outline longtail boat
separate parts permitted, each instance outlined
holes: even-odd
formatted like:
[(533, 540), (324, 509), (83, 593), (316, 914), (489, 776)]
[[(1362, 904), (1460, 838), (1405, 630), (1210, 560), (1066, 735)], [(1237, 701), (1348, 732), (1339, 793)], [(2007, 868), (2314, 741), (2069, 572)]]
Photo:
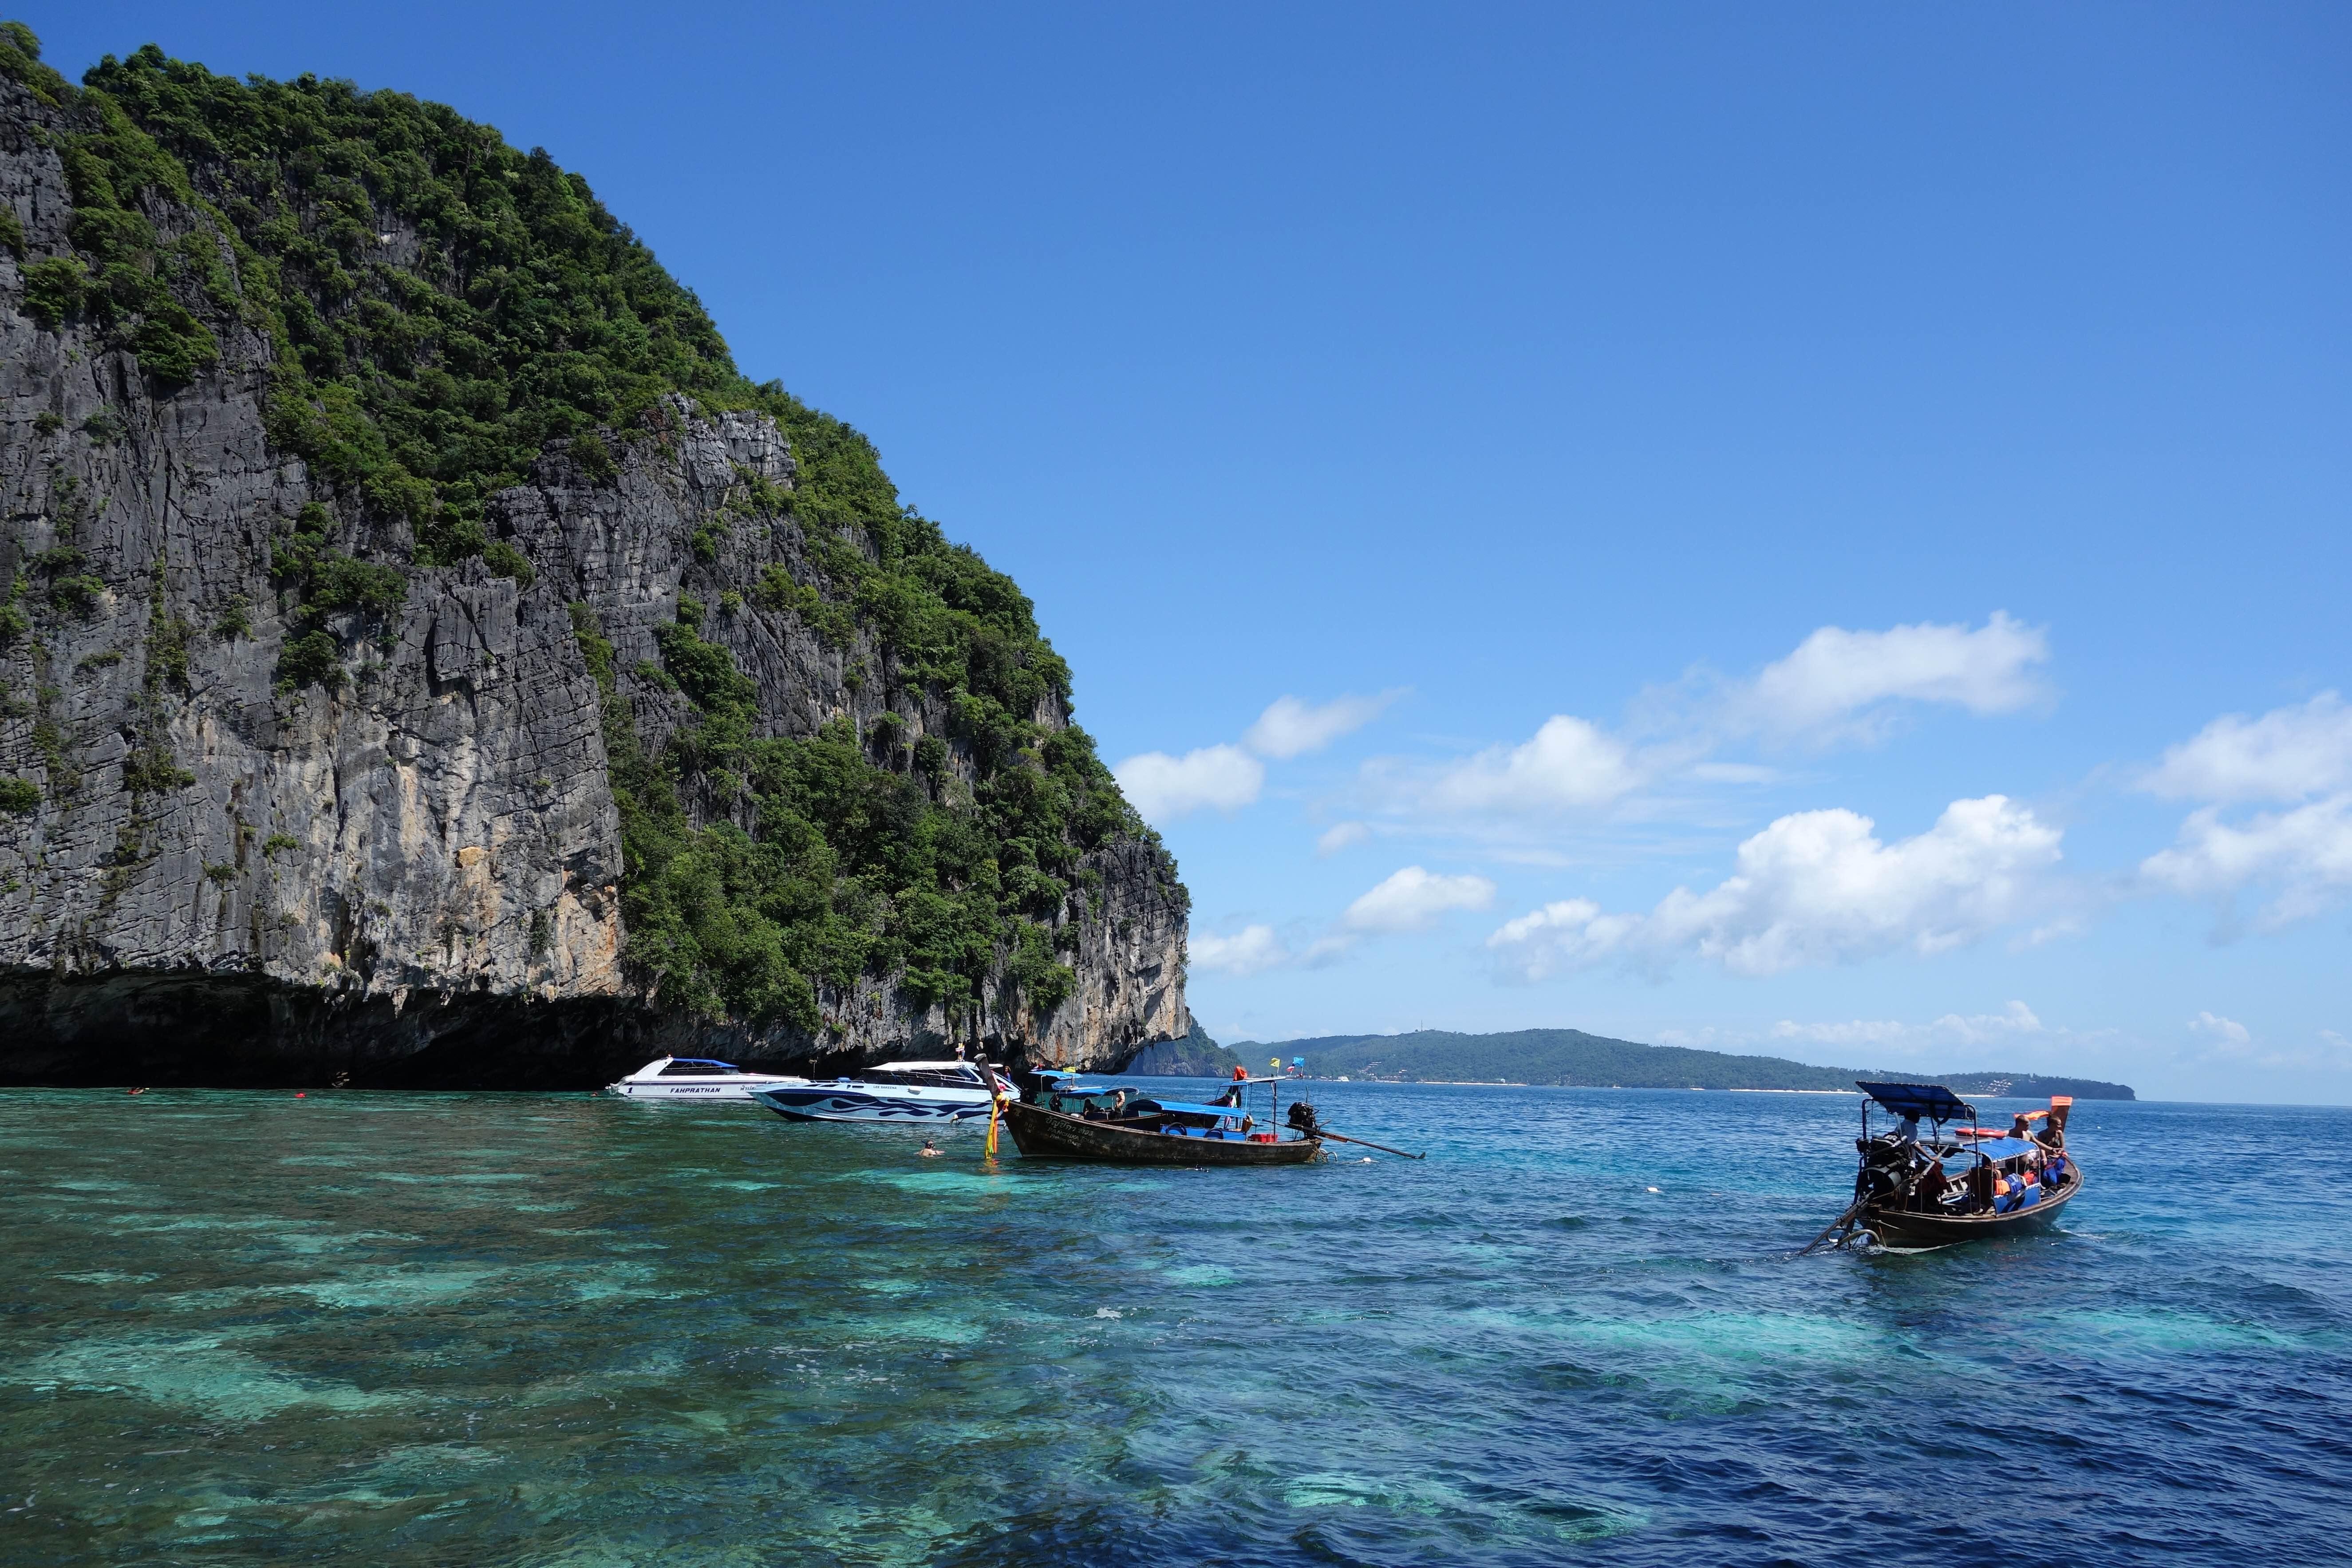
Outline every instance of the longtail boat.
[[(1804, 1250), (1810, 1252), (1826, 1243), (1923, 1249), (2046, 1228), (2084, 1186), (2084, 1173), (2064, 1142), (2072, 1097), (2053, 1096), (2048, 1109), (2017, 1112), (2009, 1129), (1985, 1128), (1976, 1109), (1943, 1086), (1857, 1081), (1865, 1097), (1853, 1205)], [(1896, 1127), (1874, 1133), (1870, 1111), (1874, 1104), (1898, 1119)]]
[(1274, 1093), (1270, 1090), (1267, 1120), (1260, 1124), (1244, 1103), (1249, 1088), (1278, 1079), (1237, 1078), (1225, 1092), (1226, 1103), (1201, 1103), (1152, 1097), (1130, 1098), (1128, 1089), (1078, 1083), (1074, 1074), (1049, 1070), (1034, 1075), (1041, 1086), (1029, 1098), (1007, 1097), (999, 1101), (1005, 1123), (1024, 1157), (1169, 1166), (1247, 1166), (1298, 1164), (1315, 1160), (1321, 1152), (1322, 1138), (1311, 1134), (1284, 1139), (1276, 1126)]

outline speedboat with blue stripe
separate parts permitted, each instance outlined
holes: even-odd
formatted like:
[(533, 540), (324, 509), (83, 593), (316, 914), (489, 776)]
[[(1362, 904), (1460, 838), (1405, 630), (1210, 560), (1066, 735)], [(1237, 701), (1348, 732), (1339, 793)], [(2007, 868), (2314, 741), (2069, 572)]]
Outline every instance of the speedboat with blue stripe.
[(992, 1095), (991, 1079), (981, 1063), (955, 1060), (891, 1062), (869, 1068), (857, 1077), (762, 1089), (752, 1097), (782, 1116), (797, 1121), (907, 1123), (949, 1122), (987, 1117)]

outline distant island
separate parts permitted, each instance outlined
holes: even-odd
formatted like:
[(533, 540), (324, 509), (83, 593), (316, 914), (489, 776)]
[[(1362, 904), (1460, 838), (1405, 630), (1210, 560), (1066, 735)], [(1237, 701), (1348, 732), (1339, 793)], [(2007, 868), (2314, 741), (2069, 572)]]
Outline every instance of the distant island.
[(1391, 1036), (1349, 1035), (1219, 1046), (1196, 1026), (1192, 1037), (1150, 1047), (1126, 1069), (1129, 1073), (1173, 1076), (1225, 1076), (1233, 1066), (1264, 1058), (1304, 1057), (1313, 1075), (1414, 1082), (1503, 1082), (1527, 1085), (1734, 1090), (1853, 1090), (1856, 1079), (1937, 1082), (1969, 1097), (2040, 1099), (2062, 1093), (2084, 1100), (2135, 1100), (2129, 1085), (2014, 1071), (1931, 1072), (1915, 1068), (1853, 1068), (1817, 1067), (1781, 1058), (1654, 1046), (1598, 1037), (1573, 1029), (1536, 1029), (1484, 1035), (1427, 1030)]

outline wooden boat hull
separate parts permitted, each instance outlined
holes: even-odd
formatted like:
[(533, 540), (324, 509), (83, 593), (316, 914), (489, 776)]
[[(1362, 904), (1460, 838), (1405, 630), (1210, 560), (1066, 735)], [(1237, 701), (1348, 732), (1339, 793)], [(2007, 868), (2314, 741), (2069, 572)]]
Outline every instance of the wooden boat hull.
[(2022, 1235), (2048, 1227), (2066, 1205), (2082, 1190), (2084, 1179), (2077, 1165), (2067, 1184), (2030, 1208), (2010, 1214), (1986, 1214), (1957, 1216), (1873, 1207), (1864, 1210), (1858, 1227), (1870, 1232), (1885, 1247), (1906, 1249), (1927, 1249), (1969, 1241)]
[(1313, 1161), (1321, 1152), (1319, 1139), (1262, 1142), (1187, 1137), (1127, 1128), (1045, 1110), (1013, 1100), (1003, 1108), (1006, 1124), (1024, 1158), (1076, 1160), (1128, 1164), (1178, 1166), (1253, 1166), (1297, 1164)]

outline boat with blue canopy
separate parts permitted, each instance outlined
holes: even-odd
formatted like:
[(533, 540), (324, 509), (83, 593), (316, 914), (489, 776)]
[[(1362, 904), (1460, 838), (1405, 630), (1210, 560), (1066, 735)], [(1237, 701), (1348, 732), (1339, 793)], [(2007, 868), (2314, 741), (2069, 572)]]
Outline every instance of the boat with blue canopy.
[[(2072, 1097), (2053, 1096), (2047, 1109), (2015, 1112), (2008, 1129), (1981, 1126), (1977, 1109), (1943, 1086), (1857, 1080), (1864, 1096), (1853, 1204), (1804, 1250), (1808, 1253), (1824, 1245), (1877, 1245), (1904, 1249), (1922, 1249), (2045, 1228), (2084, 1187), (2084, 1172), (2064, 1141)], [(1873, 1131), (1873, 1107), (1895, 1118), (1892, 1129)]]
[[(1298, 1135), (1285, 1139), (1280, 1130), (1278, 1079), (1235, 1078), (1217, 1101), (1192, 1101), (1134, 1093), (1125, 1088), (1084, 1082), (1076, 1073), (1050, 1068), (1030, 1075), (1036, 1086), (1027, 1097), (1008, 1097), (1002, 1104), (1005, 1122), (1024, 1158), (1161, 1165), (1264, 1165), (1305, 1163), (1321, 1153), (1322, 1135), (1292, 1120)], [(1268, 1088), (1265, 1120), (1258, 1120), (1251, 1091), (1259, 1085)]]

